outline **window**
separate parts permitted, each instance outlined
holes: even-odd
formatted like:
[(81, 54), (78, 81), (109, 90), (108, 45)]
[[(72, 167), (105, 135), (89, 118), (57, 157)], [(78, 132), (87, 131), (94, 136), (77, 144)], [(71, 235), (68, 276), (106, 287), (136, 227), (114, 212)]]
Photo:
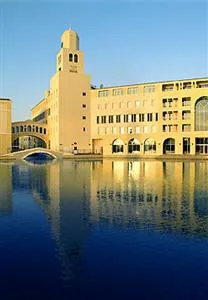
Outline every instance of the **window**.
[(196, 87), (199, 88), (208, 88), (208, 81), (197, 81), (196, 83)]
[(136, 122), (136, 114), (132, 114), (131, 117), (131, 122)]
[(40, 127), (40, 132), (42, 135), (42, 127)]
[(77, 63), (78, 61), (78, 55), (76, 53), (74, 56), (74, 62)]
[(136, 152), (140, 151), (140, 145), (138, 140), (134, 138), (130, 140), (128, 144), (128, 151), (129, 153)]
[(83, 92), (82, 95), (85, 96), (86, 96), (86, 92)]
[(99, 124), (99, 116), (97, 116), (97, 124)]
[(149, 131), (149, 127), (148, 126), (144, 126), (144, 133), (148, 133)]
[(121, 116), (120, 115), (116, 115), (116, 123), (120, 123), (121, 121)]
[(123, 95), (123, 90), (119, 88), (120, 89), (113, 89), (113, 96), (116, 96)]
[(144, 93), (150, 93), (155, 92), (155, 86), (153, 85), (147, 85), (149, 86), (144, 86), (143, 91), (144, 89)]
[(101, 123), (106, 123), (106, 116), (101, 116)]
[(116, 134), (117, 132), (117, 128), (116, 127), (112, 127), (112, 134)]
[(165, 140), (163, 144), (163, 154), (171, 154), (175, 153), (175, 139), (171, 138), (169, 138)]
[(207, 131), (208, 129), (208, 97), (206, 96), (199, 98), (196, 103), (195, 108), (195, 130), (198, 131)]
[(185, 120), (189, 120), (191, 116), (191, 111), (189, 110), (185, 111), (182, 111), (182, 119)]
[(155, 121), (158, 121), (158, 113), (155, 113)]
[(144, 144), (144, 151), (147, 152), (152, 152), (150, 153), (154, 152), (152, 153), (156, 152), (156, 141), (154, 141), (154, 140), (150, 138), (146, 140)]
[(133, 130), (132, 127), (128, 127), (127, 131), (129, 135), (130, 134), (134, 131)]
[(109, 118), (109, 123), (113, 123), (113, 115), (110, 115)]
[(182, 126), (182, 130), (183, 132), (187, 132), (191, 131), (191, 125), (189, 124), (183, 124)]
[(152, 121), (152, 113), (147, 113), (147, 121)]
[(207, 156), (208, 152), (208, 138), (204, 137), (206, 138), (202, 137), (204, 138), (196, 138), (196, 154), (206, 154)]
[(140, 122), (144, 122), (144, 114), (139, 114), (139, 120)]
[(185, 97), (183, 98), (182, 99), (182, 106), (190, 106), (191, 104), (191, 98), (189, 97)]
[(87, 131), (86, 130), (85, 126), (84, 128), (83, 126), (83, 132)]
[(73, 54), (71, 52), (69, 55), (69, 61), (72, 62), (73, 62)]
[(138, 107), (141, 105), (141, 102), (138, 100), (135, 101), (135, 106)]
[(109, 91), (107, 90), (102, 90), (98, 92), (98, 97), (108, 97), (109, 93)]
[(125, 133), (125, 131), (124, 127), (120, 127), (120, 133), (123, 134)]
[(138, 125), (136, 128), (136, 133), (140, 133), (141, 131), (141, 129)]
[(128, 115), (124, 115), (124, 122), (128, 122)]
[(132, 94), (137, 94), (138, 92), (138, 88), (136, 87), (132, 87), (127, 89), (127, 94), (131, 95)]
[(82, 119), (85, 120), (86, 120), (86, 116), (82, 116)]
[(46, 134), (46, 128), (44, 128), (44, 134)]
[(162, 87), (162, 91), (173, 91), (174, 87), (174, 84), (163, 84)]
[(116, 153), (123, 152), (124, 150), (124, 144), (122, 140), (118, 139), (116, 139), (112, 144), (112, 153)]
[(85, 108), (86, 108), (86, 104), (82, 104), (82, 107)]
[(132, 108), (133, 106), (133, 102), (132, 101), (128, 101), (127, 104), (127, 108)]

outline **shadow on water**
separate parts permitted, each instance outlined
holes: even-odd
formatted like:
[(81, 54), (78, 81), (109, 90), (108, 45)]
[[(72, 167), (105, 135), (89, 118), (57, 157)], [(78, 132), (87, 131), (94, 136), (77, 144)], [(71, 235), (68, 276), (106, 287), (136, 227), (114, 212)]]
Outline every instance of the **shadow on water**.
[(54, 157), (47, 153), (34, 153), (30, 155), (25, 158), (24, 160), (31, 163), (36, 164), (44, 164), (49, 163), (55, 159)]

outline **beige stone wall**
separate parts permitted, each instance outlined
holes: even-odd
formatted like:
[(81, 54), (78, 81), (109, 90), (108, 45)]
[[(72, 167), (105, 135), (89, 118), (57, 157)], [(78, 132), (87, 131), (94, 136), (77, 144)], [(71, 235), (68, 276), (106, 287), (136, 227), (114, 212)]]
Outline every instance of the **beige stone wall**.
[[(144, 144), (147, 139), (151, 138), (156, 141), (156, 152), (148, 152), (148, 155), (163, 154), (163, 143), (168, 138), (175, 138), (175, 154), (183, 154), (183, 138), (190, 138), (190, 143), (191, 149), (190, 154), (195, 154), (195, 137), (208, 137), (207, 131), (195, 131), (195, 103), (201, 97), (208, 96), (208, 78), (201, 78), (181, 81), (141, 84), (137, 85), (105, 88), (101, 89), (91, 90), (91, 94), (92, 110), (91, 109), (92, 120), (91, 124), (93, 144), (98, 149), (103, 146), (104, 154), (112, 154), (112, 145), (113, 141), (119, 138), (123, 141), (124, 146), (124, 150), (123, 154), (128, 154), (128, 143), (133, 138), (138, 139), (140, 146), (140, 151), (136, 153), (144, 155)], [(190, 98), (190, 105), (184, 105), (184, 98)], [(144, 121), (139, 120), (139, 114), (144, 114)], [(121, 116), (120, 122), (116, 122), (116, 114)], [(124, 115), (129, 115), (128, 122), (124, 122)], [(106, 116), (106, 123), (102, 123), (102, 116)], [(109, 121), (109, 116), (113, 116), (112, 124)], [(130, 89), (135, 89), (133, 94), (129, 94)], [(132, 115), (136, 115), (134, 123), (132, 121)], [(190, 125), (189, 131), (183, 131), (189, 129), (183, 125)], [(203, 83), (204, 87), (200, 87), (199, 83)], [(163, 91), (165, 87), (170, 90)], [(99, 123), (97, 123), (97, 117), (99, 117)], [(151, 117), (152, 121), (147, 118)], [(147, 114), (153, 114), (150, 116)]]
[(0, 154), (4, 154), (12, 152), (11, 151), (11, 104), (11, 100), (7, 99), (0, 99)]

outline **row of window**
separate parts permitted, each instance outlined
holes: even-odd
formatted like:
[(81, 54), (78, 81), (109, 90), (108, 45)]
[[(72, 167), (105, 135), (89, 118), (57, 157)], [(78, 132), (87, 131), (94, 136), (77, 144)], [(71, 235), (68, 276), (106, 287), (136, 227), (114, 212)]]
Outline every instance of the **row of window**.
[(194, 88), (208, 88), (208, 81), (206, 80), (201, 80), (199, 81), (191, 81), (176, 83), (175, 84), (173, 83), (163, 84), (162, 87), (162, 91), (170, 91), (182, 89), (184, 90)]
[(157, 126), (153, 125), (154, 126), (145, 126), (127, 127), (118, 127), (120, 128), (114, 127), (98, 127), (97, 132), (98, 135), (115, 134), (129, 134), (138, 133), (136, 134), (145, 133), (156, 133), (157, 131)]
[(141, 113), (139, 114), (133, 114), (117, 115), (101, 116), (97, 116), (97, 124), (114, 123), (120, 123), (125, 122), (123, 123), (134, 122), (143, 122), (148, 121), (146, 122), (158, 121), (158, 113), (149, 113), (143, 114), (145, 113)]
[[(167, 111), (162, 113), (163, 120), (178, 120), (179, 118), (179, 112), (177, 111)], [(191, 117), (191, 111), (189, 110), (185, 110), (183, 111), (182, 112), (182, 120), (189, 120)]]
[[(122, 88), (117, 88), (110, 90), (107, 89), (105, 90), (98, 91), (98, 97), (118, 96), (119, 96), (123, 95), (127, 93), (128, 95), (137, 94), (139, 91), (138, 87), (130, 87), (126, 89)], [(155, 86), (153, 85), (148, 85), (143, 87), (143, 93), (151, 93), (155, 92)]]
[[(201, 88), (208, 88), (208, 81), (204, 80), (201, 81), (191, 82), (171, 83), (166, 84), (162, 84), (162, 91), (172, 91), (182, 89)], [(116, 88), (111, 90), (107, 89), (102, 90), (98, 91), (98, 97), (118, 96), (126, 94), (137, 94), (139, 91), (138, 87), (131, 87), (127, 88)], [(155, 91), (155, 85), (147, 85), (143, 86), (143, 93), (154, 93)]]
[(163, 132), (176, 132), (181, 131), (181, 128), (183, 133), (184, 132), (190, 132), (191, 130), (191, 124), (182, 124), (182, 127), (181, 126), (179, 130), (179, 125), (177, 124), (172, 124), (170, 125), (163, 125)]
[(156, 100), (154, 99), (148, 100), (147, 99), (140, 101), (140, 100), (124, 102), (114, 103), (104, 103), (103, 105), (99, 103), (97, 106), (98, 111), (99, 110), (106, 109), (125, 109), (126, 107), (132, 109), (130, 108), (146, 107), (150, 107), (148, 106), (154, 107), (156, 103)]
[[(178, 103), (178, 98), (166, 98), (162, 99), (162, 104), (164, 108), (169, 107), (177, 107)], [(190, 106), (191, 104), (191, 97), (183, 97), (182, 100), (182, 106)]]
[[(127, 147), (128, 147), (128, 153), (139, 152), (143, 150), (145, 152), (150, 152), (155, 153), (157, 147), (155, 139), (149, 138), (144, 141), (144, 148), (143, 148), (141, 143), (136, 138), (132, 138), (134, 139), (129, 140)], [(208, 138), (195, 138), (195, 153), (198, 154), (208, 154)], [(163, 154), (174, 154), (175, 152), (175, 139), (173, 138), (168, 138), (163, 141), (162, 145), (163, 149), (162, 147)], [(124, 151), (125, 144), (121, 139), (117, 139), (113, 141), (112, 146), (112, 153), (119, 153), (119, 152), (123, 153)], [(187, 154), (190, 153), (190, 138), (185, 137), (187, 138), (183, 138), (182, 147), (183, 154)]]
[(19, 126), (12, 127), (12, 133), (27, 132), (34, 132), (42, 134), (46, 134), (47, 133), (46, 128), (43, 128), (38, 126), (32, 125), (34, 126), (28, 125), (21, 126), (23, 125)]

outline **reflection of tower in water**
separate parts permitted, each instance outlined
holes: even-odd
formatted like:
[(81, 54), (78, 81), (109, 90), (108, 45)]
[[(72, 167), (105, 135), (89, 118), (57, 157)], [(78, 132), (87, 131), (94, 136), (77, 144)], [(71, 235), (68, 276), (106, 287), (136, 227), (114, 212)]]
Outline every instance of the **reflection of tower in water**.
[[(36, 168), (36, 171), (33, 180), (33, 194), (35, 199), (43, 209), (51, 225), (53, 234), (56, 240), (59, 254), (63, 265), (63, 276), (67, 279), (71, 279), (75, 277), (79, 268), (82, 249), (84, 243), (88, 232), (89, 207), (90, 187), (90, 180), (91, 164), (87, 162), (77, 163), (74, 161), (68, 161), (42, 166), (42, 168), (46, 171), (42, 172)], [(45, 182), (45, 193), (43, 185), (40, 190), (40, 182)]]

